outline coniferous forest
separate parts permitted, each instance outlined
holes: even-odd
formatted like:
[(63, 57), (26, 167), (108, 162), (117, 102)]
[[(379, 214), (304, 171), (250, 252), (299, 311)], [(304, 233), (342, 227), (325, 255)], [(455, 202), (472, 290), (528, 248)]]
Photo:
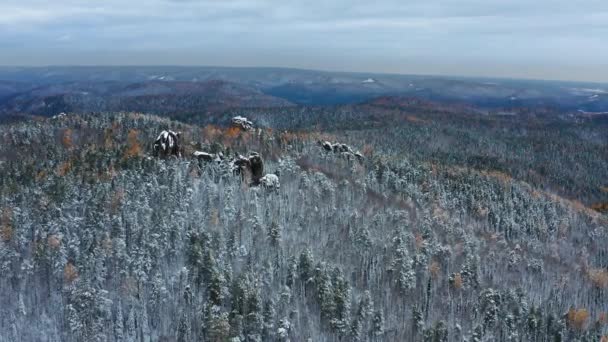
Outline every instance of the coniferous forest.
[[(597, 117), (520, 113), (514, 116), (381, 101), (358, 105), (227, 110), (223, 115), (179, 117), (180, 121), (132, 112), (74, 113), (47, 118), (33, 118), (0, 125), (0, 341), (97, 341), (102, 342), (195, 341), (536, 341), (608, 341), (608, 124)], [(243, 181), (230, 165), (229, 157), (257, 152), (264, 160), (264, 171), (279, 176), (280, 187), (255, 186)], [(180, 131), (180, 156), (158, 157), (152, 144), (162, 130)], [(257, 126), (249, 131), (230, 126), (230, 117), (244, 114)], [(326, 150), (323, 142), (346, 144), (363, 157)], [(208, 161), (192, 157), (196, 150), (227, 157)]]

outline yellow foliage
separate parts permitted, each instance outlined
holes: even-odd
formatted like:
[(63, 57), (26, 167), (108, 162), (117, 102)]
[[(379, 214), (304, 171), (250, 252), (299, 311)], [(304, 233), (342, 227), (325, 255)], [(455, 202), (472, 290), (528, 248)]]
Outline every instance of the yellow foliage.
[(608, 270), (602, 269), (591, 269), (588, 273), (590, 279), (594, 285), (595, 286), (599, 288), (608, 288)]
[(589, 314), (587, 310), (583, 308), (579, 309), (570, 308), (570, 309), (567, 316), (568, 317), (568, 321), (571, 326), (577, 329), (582, 330), (585, 328), (589, 315)]

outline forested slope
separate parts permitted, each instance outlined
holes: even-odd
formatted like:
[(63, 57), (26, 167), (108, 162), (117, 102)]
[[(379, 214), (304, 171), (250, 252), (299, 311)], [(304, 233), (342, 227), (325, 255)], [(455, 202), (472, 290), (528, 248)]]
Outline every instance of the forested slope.
[[(126, 113), (81, 116), (77, 115), (0, 126), (0, 341), (561, 341), (600, 341), (608, 332), (608, 217), (580, 203), (539, 187), (515, 175), (430, 157), (407, 139), (395, 140), (405, 125), (386, 130), (288, 132), (269, 129), (246, 133), (214, 126), (198, 127), (140, 114)], [(200, 163), (188, 157), (195, 148), (226, 153), (256, 151), (264, 157), (267, 171), (279, 174), (282, 187), (277, 192), (247, 186), (222, 165)], [(150, 144), (160, 131), (167, 128), (184, 131), (185, 158), (152, 159)], [(366, 155), (364, 163), (345, 160), (320, 148), (315, 140), (347, 141)]]

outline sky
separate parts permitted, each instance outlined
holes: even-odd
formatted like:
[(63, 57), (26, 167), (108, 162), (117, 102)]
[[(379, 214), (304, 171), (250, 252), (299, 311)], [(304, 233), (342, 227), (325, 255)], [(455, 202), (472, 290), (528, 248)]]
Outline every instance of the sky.
[(308, 0), (304, 1), (278, 0), (1, 0), (0, 5), (0, 65), (186, 65), (291, 67), (322, 70), (550, 79), (608, 82), (608, 0)]

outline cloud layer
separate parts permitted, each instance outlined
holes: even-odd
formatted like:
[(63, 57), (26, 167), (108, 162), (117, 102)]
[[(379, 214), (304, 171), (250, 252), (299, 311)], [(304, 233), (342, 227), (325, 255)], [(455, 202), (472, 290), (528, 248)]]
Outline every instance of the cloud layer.
[(381, 0), (377, 1), (341, 0), (278, 1), (274, 0), (104, 0), (59, 0), (52, 2), (37, 0), (2, 0), (0, 9), (0, 64), (18, 65), (79, 64), (171, 64), (256, 65), (363, 71), (500, 76), (608, 81), (608, 2), (604, 0), (459, 0)]

